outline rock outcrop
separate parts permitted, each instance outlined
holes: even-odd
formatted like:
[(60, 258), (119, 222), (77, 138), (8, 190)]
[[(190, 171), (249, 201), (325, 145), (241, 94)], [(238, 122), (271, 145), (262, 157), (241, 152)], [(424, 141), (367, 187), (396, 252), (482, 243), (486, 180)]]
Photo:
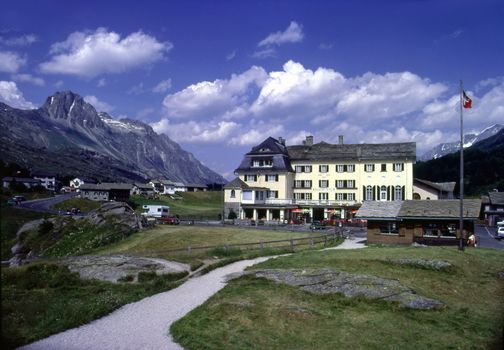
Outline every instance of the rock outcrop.
[(298, 287), (305, 291), (316, 294), (327, 294), (340, 293), (347, 297), (351, 297), (362, 296), (371, 299), (377, 299), (396, 302), (402, 307), (417, 309), (434, 309), (443, 307), (443, 303), (439, 301), (418, 295), (411, 289), (403, 285), (397, 280), (381, 278), (373, 276), (360, 274), (353, 274), (341, 271), (326, 269), (266, 269), (246, 271), (242, 273), (228, 276), (228, 280), (244, 275), (250, 275), (260, 278), (265, 278), (275, 282)]

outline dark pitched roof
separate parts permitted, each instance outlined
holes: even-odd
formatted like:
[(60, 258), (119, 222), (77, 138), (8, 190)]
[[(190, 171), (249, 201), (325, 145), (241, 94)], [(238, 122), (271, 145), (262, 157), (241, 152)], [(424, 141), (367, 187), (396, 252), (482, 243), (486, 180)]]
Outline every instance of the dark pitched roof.
[(144, 189), (153, 190), (153, 187), (148, 184), (135, 183), (134, 186), (135, 186), (140, 189)]
[(439, 183), (437, 182), (433, 182), (426, 180), (415, 178), (414, 181), (419, 183), (430, 187), (435, 189), (439, 191), (448, 192), (453, 192), (454, 188), (455, 188), (456, 182), (443, 182)]
[[(251, 151), (246, 154), (241, 163), (235, 172), (273, 173), (284, 172), (293, 172), (289, 157), (287, 151), (287, 147), (272, 137), (269, 137), (257, 146), (253, 147)], [(264, 159), (272, 160), (272, 167), (252, 167), (253, 160), (266, 160)]]
[(237, 177), (238, 178), (236, 178), (225, 185), (224, 184), (224, 188), (237, 189), (239, 188), (240, 189), (248, 188), (249, 187), (244, 181)]
[(102, 183), (98, 184), (85, 184), (81, 186), (80, 185), (80, 190), (99, 190), (103, 191), (118, 190), (131, 190), (133, 186), (132, 184), (122, 183)]
[(490, 202), (493, 205), (504, 205), (504, 192), (489, 192)]
[(268, 138), (258, 145), (253, 147), (251, 151), (246, 154), (247, 155), (254, 155), (275, 154), (287, 154), (286, 146), (282, 144), (277, 140), (272, 137), (268, 137)]
[(15, 180), (16, 182), (35, 183), (40, 183), (40, 180), (38, 179), (29, 178), (13, 177), (5, 177), (1, 180), (7, 182), (11, 182)]
[(393, 160), (397, 159), (412, 160), (416, 160), (416, 143), (412, 142), (402, 143), (370, 144), (330, 144), (325, 142), (321, 142), (313, 145), (300, 145), (288, 146), (287, 150), (291, 160), (324, 161), (353, 160)]
[[(407, 200), (405, 201), (389, 201), (385, 202), (375, 201), (365, 201), (356, 214), (357, 218), (380, 220), (393, 219), (458, 219), (460, 214), (459, 200)], [(471, 219), (476, 219), (480, 216), (481, 202), (479, 199), (466, 199), (464, 202), (464, 218)]]
[(192, 183), (189, 183), (185, 184), (185, 187), (202, 188), (207, 188), (207, 186), (203, 184)]

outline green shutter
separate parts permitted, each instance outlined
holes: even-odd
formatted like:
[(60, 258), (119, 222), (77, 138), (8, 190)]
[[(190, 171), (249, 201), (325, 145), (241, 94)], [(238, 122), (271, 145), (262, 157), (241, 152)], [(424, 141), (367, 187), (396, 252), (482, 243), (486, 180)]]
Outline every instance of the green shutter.
[(362, 201), (366, 200), (366, 188), (363, 184), (362, 188), (363, 186), (363, 194)]
[(402, 200), (403, 200), (407, 199), (405, 197), (405, 186), (402, 186)]

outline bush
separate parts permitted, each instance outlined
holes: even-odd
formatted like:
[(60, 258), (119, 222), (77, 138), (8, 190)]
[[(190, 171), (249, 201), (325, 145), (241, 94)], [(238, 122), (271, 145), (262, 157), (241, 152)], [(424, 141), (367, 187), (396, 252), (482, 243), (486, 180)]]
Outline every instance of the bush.
[(237, 219), (237, 214), (231, 209), (228, 215), (228, 219), (233, 220)]
[(39, 225), (38, 230), (39, 235), (43, 236), (49, 233), (53, 230), (54, 226), (54, 225), (51, 221), (47, 220), (44, 219), (42, 223)]

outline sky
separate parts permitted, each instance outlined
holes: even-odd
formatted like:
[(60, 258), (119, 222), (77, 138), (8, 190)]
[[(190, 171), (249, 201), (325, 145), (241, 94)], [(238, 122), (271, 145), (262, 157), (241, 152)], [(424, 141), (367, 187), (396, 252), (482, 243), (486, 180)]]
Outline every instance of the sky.
[(504, 0), (445, 0), (223, 1), (51, 1), (3, 0), (0, 15), (0, 101), (21, 109), (38, 108), (56, 91), (70, 90), (82, 96), (98, 110), (108, 112), (112, 117), (137, 119), (149, 124), (159, 133), (165, 133), (209, 167), (229, 179), (245, 153), (269, 136), (285, 138), (288, 145), (299, 144), (308, 135), (313, 135), (315, 142), (337, 143), (338, 135), (343, 135), (346, 143), (416, 142), (418, 156), (441, 142), (456, 141), (459, 136), (459, 102), (460, 80), (473, 102), (473, 108), (464, 110), (464, 132), (478, 131), (497, 123), (504, 123)]

